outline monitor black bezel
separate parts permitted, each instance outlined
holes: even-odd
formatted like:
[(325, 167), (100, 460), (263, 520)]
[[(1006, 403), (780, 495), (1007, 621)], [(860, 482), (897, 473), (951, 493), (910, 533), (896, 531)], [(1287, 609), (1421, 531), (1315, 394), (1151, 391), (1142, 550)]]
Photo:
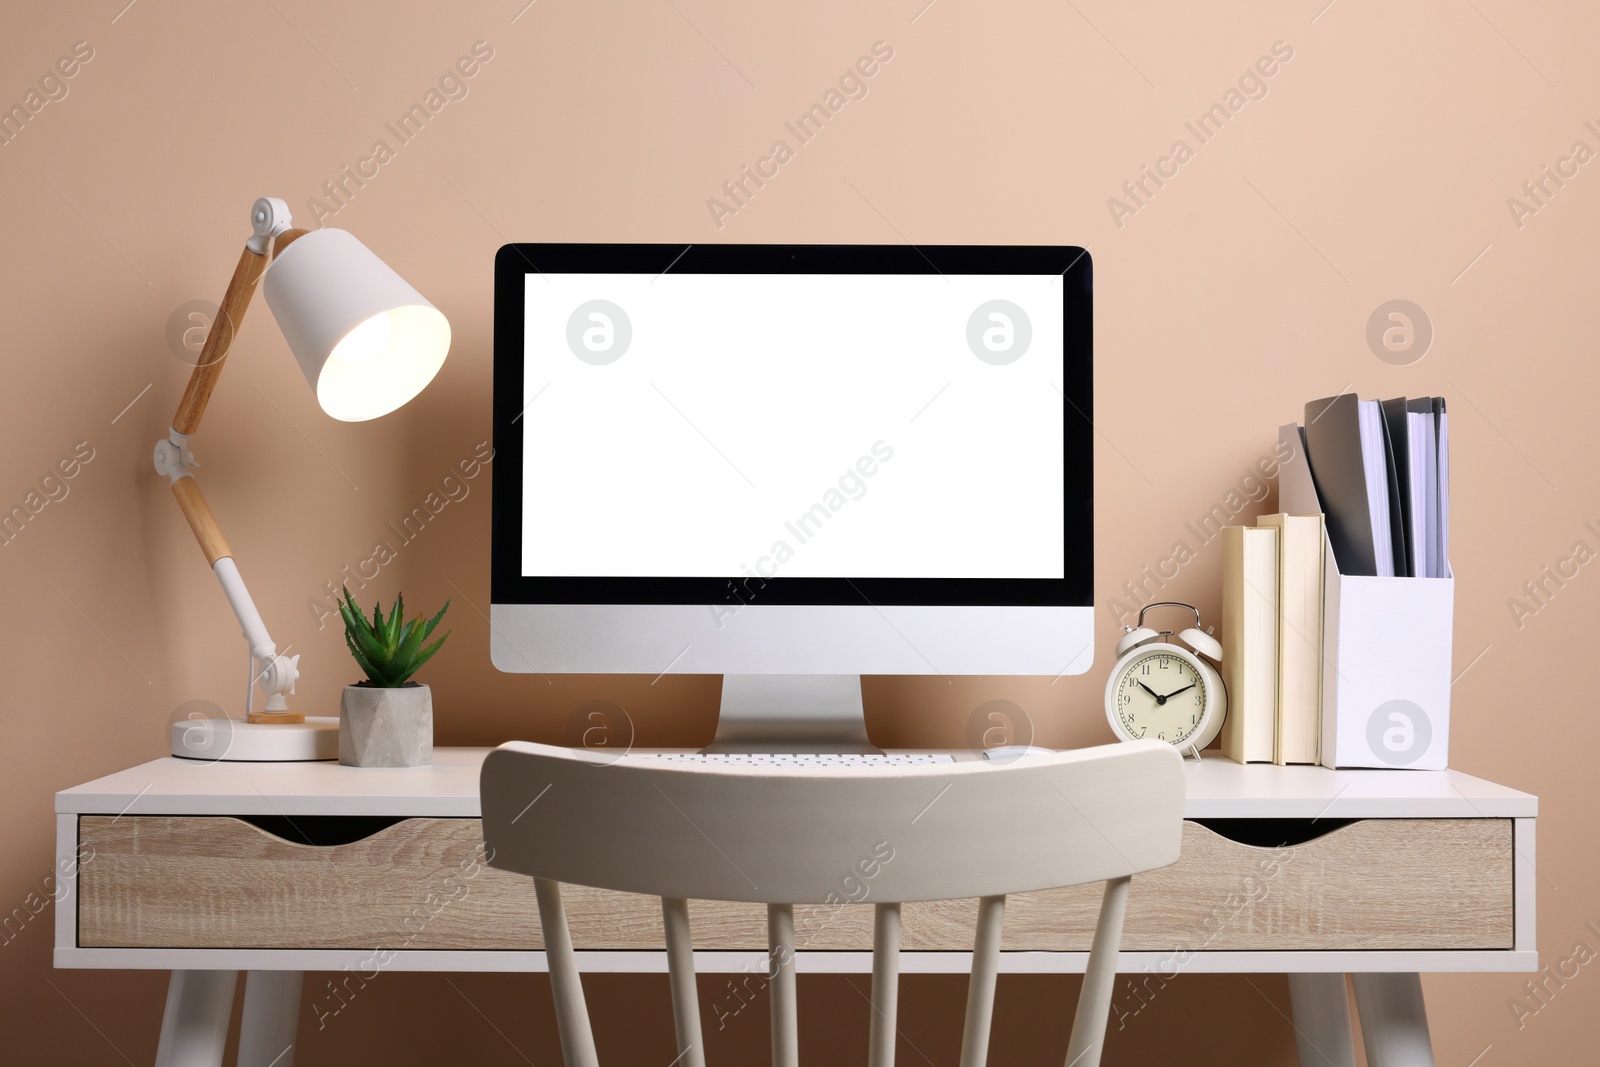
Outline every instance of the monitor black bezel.
[[(1092, 606), (1093, 504), (1092, 258), (1076, 246), (882, 245), (703, 245), (524, 243), (501, 246), (495, 264), (491, 594), (494, 604), (700, 605), (742, 602), (779, 605), (1039, 606)], [(673, 273), (857, 274), (1062, 274), (1064, 341), (1062, 356), (1064, 456), (1081, 456), (1081, 462), (1064, 465), (1065, 517), (1062, 578), (1012, 579), (972, 578), (852, 578), (776, 577), (752, 581), (747, 574), (722, 577), (613, 577), (531, 576), (522, 574), (523, 455), (520, 413), (524, 395), (524, 303), (529, 273)]]

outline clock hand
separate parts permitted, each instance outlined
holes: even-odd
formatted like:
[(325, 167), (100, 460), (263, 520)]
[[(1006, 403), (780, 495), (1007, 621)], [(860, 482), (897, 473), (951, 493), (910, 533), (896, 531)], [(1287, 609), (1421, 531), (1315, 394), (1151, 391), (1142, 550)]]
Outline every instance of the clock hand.
[(1166, 694), (1164, 699), (1170, 699), (1175, 696), (1195, 687), (1196, 683), (1191, 683), (1191, 684), (1171, 693)]
[(1159, 701), (1163, 701), (1163, 697), (1152, 690), (1146, 685), (1143, 682), (1136, 679), (1136, 683), (1148, 693)]

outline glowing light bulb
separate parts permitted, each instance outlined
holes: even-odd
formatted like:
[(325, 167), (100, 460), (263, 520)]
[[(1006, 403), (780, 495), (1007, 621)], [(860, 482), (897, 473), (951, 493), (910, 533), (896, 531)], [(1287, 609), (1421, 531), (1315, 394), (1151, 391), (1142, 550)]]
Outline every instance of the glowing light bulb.
[(384, 312), (366, 320), (352, 330), (340, 341), (332, 354), (333, 359), (356, 363), (366, 362), (381, 354), (389, 344), (391, 335), (390, 313)]

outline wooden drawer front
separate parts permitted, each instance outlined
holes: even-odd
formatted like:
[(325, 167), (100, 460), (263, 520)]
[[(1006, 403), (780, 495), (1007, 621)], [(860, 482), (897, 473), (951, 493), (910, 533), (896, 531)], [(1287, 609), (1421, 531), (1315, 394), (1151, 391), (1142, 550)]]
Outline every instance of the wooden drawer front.
[[(315, 847), (286, 841), (232, 818), (83, 816), (78, 831), (94, 858), (80, 868), (79, 943), (82, 947), (542, 949), (532, 881), (484, 865), (480, 825), (475, 819), (410, 819), (352, 844)], [(1182, 860), (1172, 866), (1134, 879), (1123, 945), (1128, 951), (1510, 949), (1512, 942), (1512, 822), (1505, 819), (1363, 820), (1296, 847), (1266, 850), (1233, 842), (1196, 823), (1185, 823)], [(1003, 939), (1006, 950), (1087, 950), (1102, 890), (1094, 885), (1015, 896), (1008, 904)], [(656, 899), (570, 886), (564, 890), (575, 945), (581, 949), (656, 949), (664, 943)], [(698, 949), (761, 949), (767, 944), (763, 906), (696, 901), (690, 907)], [(906, 905), (903, 941), (907, 950), (971, 950), (974, 901)], [(797, 944), (812, 949), (869, 950), (872, 908), (862, 905), (796, 908)]]
[[(1473, 818), (1426, 820), (1375, 819), (1356, 822), (1300, 845), (1271, 849), (1238, 844), (1196, 823), (1185, 822), (1180, 862), (1133, 879), (1122, 948), (1129, 951), (1175, 951), (1510, 949), (1513, 944), (1513, 825), (1510, 819)], [(1008, 904), (1003, 949), (1088, 950), (1100, 901), (1100, 886), (1080, 887), (1018, 896)]]
[(243, 821), (225, 817), (80, 817), (80, 845), (94, 853), (79, 869), (78, 943), (81, 947), (542, 949), (532, 880), (488, 867), (483, 861), (481, 825), (477, 819), (410, 819), (349, 845), (314, 846), (286, 841)]

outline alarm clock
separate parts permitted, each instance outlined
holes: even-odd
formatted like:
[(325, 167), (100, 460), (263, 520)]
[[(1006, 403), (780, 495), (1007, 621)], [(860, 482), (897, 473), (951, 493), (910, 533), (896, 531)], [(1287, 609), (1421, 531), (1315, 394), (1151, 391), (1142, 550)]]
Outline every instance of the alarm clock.
[[(1116, 647), (1117, 658), (1105, 690), (1106, 713), (1111, 728), (1121, 740), (1161, 739), (1195, 756), (1217, 737), (1227, 712), (1227, 692), (1215, 664), (1221, 661), (1223, 649), (1209, 631), (1201, 631), (1199, 611), (1191, 605), (1177, 602), (1156, 602), (1141, 608), (1137, 627), (1126, 627)], [(1196, 625), (1177, 634), (1179, 644), (1169, 641), (1174, 631), (1150, 629), (1143, 624), (1146, 612), (1159, 608), (1181, 608), (1193, 613)]]

